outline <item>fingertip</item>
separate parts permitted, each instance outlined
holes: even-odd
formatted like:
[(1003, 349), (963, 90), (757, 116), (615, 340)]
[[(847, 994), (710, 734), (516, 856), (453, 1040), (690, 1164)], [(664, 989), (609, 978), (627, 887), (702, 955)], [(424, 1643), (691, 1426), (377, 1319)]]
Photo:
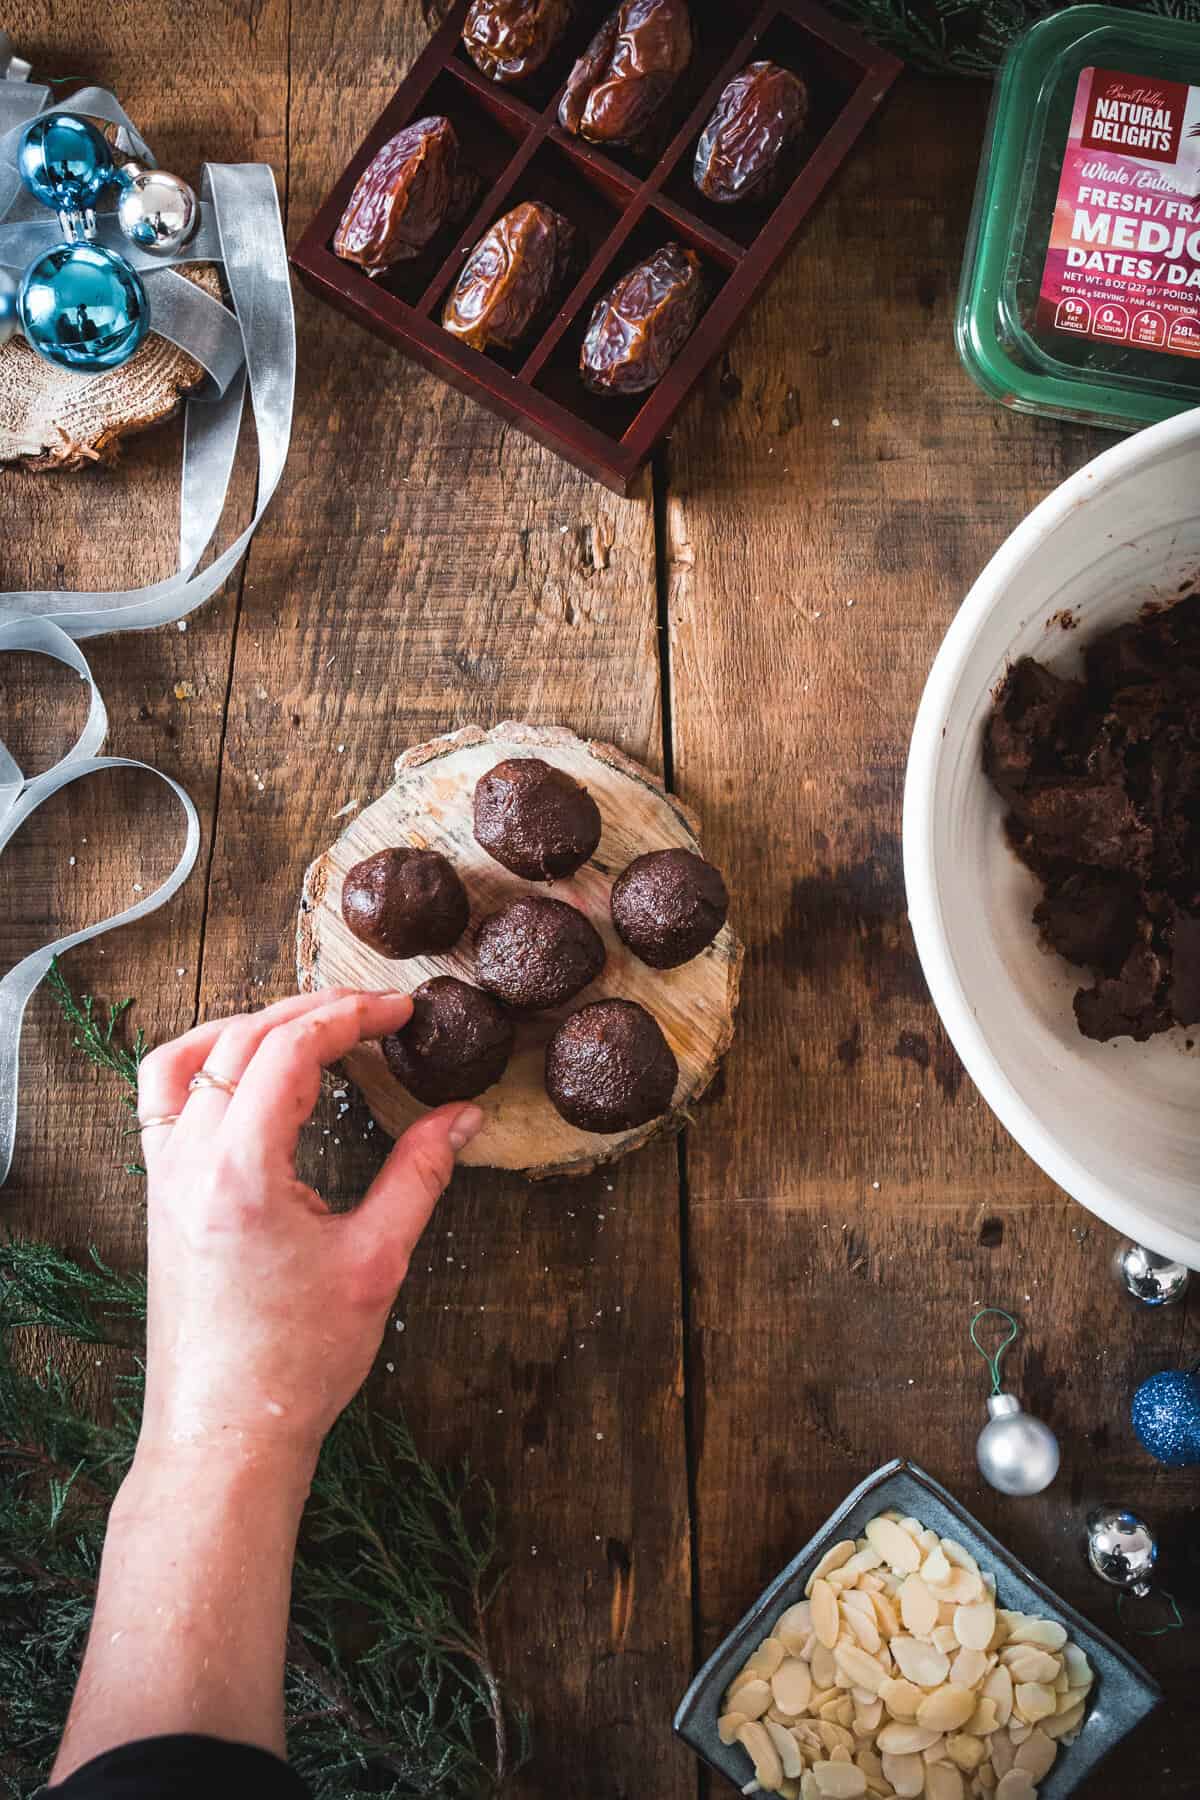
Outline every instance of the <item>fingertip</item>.
[(447, 1125), (447, 1136), (452, 1149), (457, 1153), (464, 1149), (478, 1134), (484, 1123), (484, 1114), (478, 1106), (471, 1102), (462, 1107), (449, 1118)]

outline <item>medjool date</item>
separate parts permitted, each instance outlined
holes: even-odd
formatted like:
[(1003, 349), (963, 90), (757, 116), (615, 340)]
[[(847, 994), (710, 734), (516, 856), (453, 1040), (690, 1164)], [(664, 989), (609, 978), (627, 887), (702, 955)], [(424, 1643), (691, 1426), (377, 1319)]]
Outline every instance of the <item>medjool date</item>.
[(359, 178), (333, 238), (333, 253), (373, 274), (421, 253), (450, 216), (458, 190), (458, 140), (450, 120), (437, 114), (418, 121), (398, 133), (380, 150)]
[(662, 104), (691, 60), (692, 46), (691, 22), (685, 0), (626, 0), (608, 17), (572, 70), (559, 108), (559, 123), (564, 129), (597, 143), (632, 144), (643, 138)]
[(581, 349), (580, 368), (584, 383), (593, 393), (636, 394), (651, 388), (662, 378), (696, 325), (704, 303), (706, 285), (697, 254), (671, 242), (626, 273), (595, 306)]
[(473, 0), (463, 27), (462, 40), (467, 53), (486, 77), (502, 85), (523, 81), (540, 69), (562, 38), (572, 14), (572, 0)]
[(445, 305), (442, 322), (445, 329), (475, 349), (514, 347), (540, 318), (560, 288), (571, 263), (575, 234), (572, 224), (546, 204), (526, 201), (496, 221), (472, 251)]
[(802, 130), (808, 114), (808, 95), (804, 83), (790, 71), (768, 61), (753, 62), (728, 81), (698, 143), (694, 166), (695, 187), (711, 201), (727, 205), (760, 194), (770, 187), (779, 170), (780, 159)]

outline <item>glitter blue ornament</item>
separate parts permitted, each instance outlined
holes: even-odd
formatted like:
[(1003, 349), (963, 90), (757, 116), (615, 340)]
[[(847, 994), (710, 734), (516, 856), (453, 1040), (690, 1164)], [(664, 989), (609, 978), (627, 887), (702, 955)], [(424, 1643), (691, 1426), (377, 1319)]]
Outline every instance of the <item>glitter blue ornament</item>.
[(100, 131), (86, 119), (72, 114), (55, 113), (36, 118), (26, 127), (21, 139), (17, 157), (19, 173), (28, 190), (42, 203), (63, 215), (87, 214), (116, 178), (110, 147)]
[(1137, 1437), (1149, 1454), (1168, 1467), (1179, 1468), (1200, 1464), (1200, 1378), (1195, 1371), (1169, 1370), (1151, 1376), (1137, 1388), (1132, 1402), (1131, 1419)]
[(22, 278), (18, 300), (22, 330), (31, 348), (52, 362), (81, 372), (116, 368), (134, 354), (149, 324), (149, 308), (143, 282), (125, 259), (97, 244), (68, 241), (45, 253), (31, 264)]

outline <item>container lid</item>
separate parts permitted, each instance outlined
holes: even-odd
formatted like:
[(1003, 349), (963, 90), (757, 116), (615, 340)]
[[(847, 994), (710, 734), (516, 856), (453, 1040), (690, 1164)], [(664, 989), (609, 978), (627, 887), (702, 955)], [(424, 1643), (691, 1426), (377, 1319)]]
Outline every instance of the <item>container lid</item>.
[(1019, 410), (1132, 430), (1200, 403), (1200, 28), (1175, 20), (1101, 6), (1076, 6), (1037, 23), (1013, 44), (998, 76), (967, 243), (956, 321), (958, 351), (968, 371), (987, 393)]

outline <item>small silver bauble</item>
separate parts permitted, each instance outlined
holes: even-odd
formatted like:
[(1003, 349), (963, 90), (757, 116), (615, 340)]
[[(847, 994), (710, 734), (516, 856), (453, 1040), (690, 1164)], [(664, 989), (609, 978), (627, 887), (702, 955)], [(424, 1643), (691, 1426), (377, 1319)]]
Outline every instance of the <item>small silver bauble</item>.
[(1130, 1240), (1125, 1240), (1119, 1246), (1114, 1259), (1114, 1269), (1126, 1292), (1150, 1308), (1175, 1304), (1185, 1296), (1190, 1282), (1190, 1272), (1184, 1264), (1158, 1254)]
[(1059, 1469), (1060, 1453), (1057, 1439), (1044, 1423), (1023, 1411), (1014, 1395), (999, 1393), (988, 1397), (989, 1421), (980, 1432), (976, 1447), (977, 1460), (984, 1478), (998, 1491), (1011, 1495), (1031, 1495), (1043, 1491), (1054, 1479)]
[(1087, 1555), (1092, 1570), (1106, 1582), (1140, 1598), (1149, 1593), (1158, 1550), (1156, 1538), (1144, 1521), (1127, 1509), (1112, 1503), (1093, 1509), (1087, 1516)]
[(5, 345), (18, 329), (18, 308), (17, 303), (18, 283), (7, 270), (0, 269), (0, 346)]
[(199, 207), (193, 190), (180, 178), (161, 170), (149, 170), (132, 162), (124, 165), (119, 174), (121, 189), (117, 210), (118, 223), (125, 236), (142, 250), (155, 254), (170, 255), (180, 250), (194, 233), (199, 217)]

